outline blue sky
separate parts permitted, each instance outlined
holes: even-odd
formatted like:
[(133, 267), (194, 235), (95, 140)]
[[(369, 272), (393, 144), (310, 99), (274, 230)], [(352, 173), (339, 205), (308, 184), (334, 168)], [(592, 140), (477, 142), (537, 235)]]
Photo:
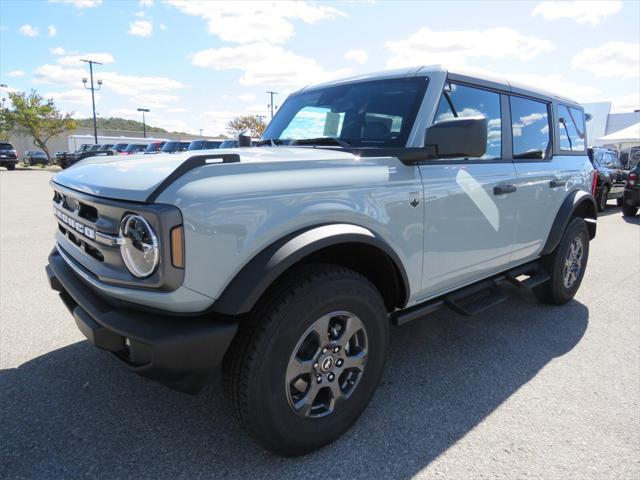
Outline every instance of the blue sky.
[(0, 82), (15, 90), (35, 89), (53, 99), (60, 108), (85, 118), (91, 115), (90, 97), (80, 80), (89, 73), (79, 58), (102, 60), (104, 64), (96, 68), (96, 76), (105, 82), (97, 100), (98, 115), (140, 119), (137, 107), (151, 108), (147, 123), (174, 130), (211, 135), (224, 132), (228, 120), (237, 114), (268, 115), (266, 90), (277, 90), (276, 105), (298, 87), (343, 76), (405, 66), (435, 64), (488, 71), (566, 95), (583, 102), (611, 100), (616, 111), (640, 109), (640, 1), (573, 2), (277, 2), (204, 2), (172, 0), (113, 1), (103, 0), (0, 0)]

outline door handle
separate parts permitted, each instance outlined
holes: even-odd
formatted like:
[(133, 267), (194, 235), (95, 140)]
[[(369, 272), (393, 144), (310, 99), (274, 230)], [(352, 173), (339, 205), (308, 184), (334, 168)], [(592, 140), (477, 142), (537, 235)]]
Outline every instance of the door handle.
[(551, 180), (549, 184), (550, 188), (553, 188), (562, 187), (566, 185), (566, 181), (565, 180), (561, 180), (553, 179), (555, 180)]
[(494, 195), (499, 195), (511, 193), (515, 192), (517, 189), (515, 185), (507, 184), (509, 185), (503, 185), (495, 186), (493, 190)]

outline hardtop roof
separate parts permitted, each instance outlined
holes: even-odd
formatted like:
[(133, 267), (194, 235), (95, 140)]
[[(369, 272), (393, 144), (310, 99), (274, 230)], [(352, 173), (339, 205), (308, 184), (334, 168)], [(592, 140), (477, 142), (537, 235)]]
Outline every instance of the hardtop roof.
[(517, 94), (542, 98), (549, 101), (553, 99), (582, 108), (580, 104), (574, 100), (551, 92), (516, 81), (511, 81), (504, 77), (485, 71), (457, 69), (449, 70), (440, 65), (414, 67), (381, 71), (358, 75), (305, 87), (298, 91), (303, 91), (351, 83), (396, 78), (406, 78), (423, 76), (427, 77), (434, 73), (445, 73), (453, 80), (468, 81), (483, 84), (488, 87), (506, 91)]

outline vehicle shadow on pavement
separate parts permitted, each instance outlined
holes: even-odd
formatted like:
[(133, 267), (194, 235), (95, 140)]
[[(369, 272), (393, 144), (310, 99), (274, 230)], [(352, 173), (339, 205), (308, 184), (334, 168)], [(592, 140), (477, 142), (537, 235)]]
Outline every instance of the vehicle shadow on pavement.
[[(384, 378), (371, 404), (354, 427), (335, 443), (306, 457), (290, 459), (277, 457), (254, 445), (224, 407), (220, 373), (213, 374), (211, 384), (196, 397), (178, 393), (127, 372), (109, 355), (81, 342), (53, 351), (15, 368), (0, 371), (1, 416), (0, 423), (0, 478), (67, 478), (90, 477), (130, 478), (341, 478), (410, 478), (461, 439), (552, 360), (570, 351), (583, 337), (588, 325), (588, 308), (575, 300), (562, 307), (545, 306), (509, 287), (508, 301), (476, 317), (460, 317), (447, 309), (392, 331), (390, 353)], [(526, 418), (527, 412), (519, 412), (521, 418)]]

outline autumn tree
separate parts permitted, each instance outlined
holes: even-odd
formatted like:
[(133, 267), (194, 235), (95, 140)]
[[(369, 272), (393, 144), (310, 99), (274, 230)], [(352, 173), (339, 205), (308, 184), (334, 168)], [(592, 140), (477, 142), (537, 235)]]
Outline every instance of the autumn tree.
[(236, 117), (228, 123), (227, 130), (231, 135), (235, 137), (240, 133), (244, 131), (248, 131), (252, 137), (260, 137), (265, 129), (267, 124), (262, 119), (262, 117), (250, 115), (243, 115)]
[(52, 99), (45, 99), (33, 89), (28, 95), (23, 92), (10, 92), (9, 95), (13, 108), (3, 112), (3, 120), (14, 129), (33, 138), (33, 144), (43, 150), (50, 162), (51, 156), (46, 143), (53, 137), (66, 131), (76, 129), (76, 122), (69, 113), (63, 115), (55, 106)]

